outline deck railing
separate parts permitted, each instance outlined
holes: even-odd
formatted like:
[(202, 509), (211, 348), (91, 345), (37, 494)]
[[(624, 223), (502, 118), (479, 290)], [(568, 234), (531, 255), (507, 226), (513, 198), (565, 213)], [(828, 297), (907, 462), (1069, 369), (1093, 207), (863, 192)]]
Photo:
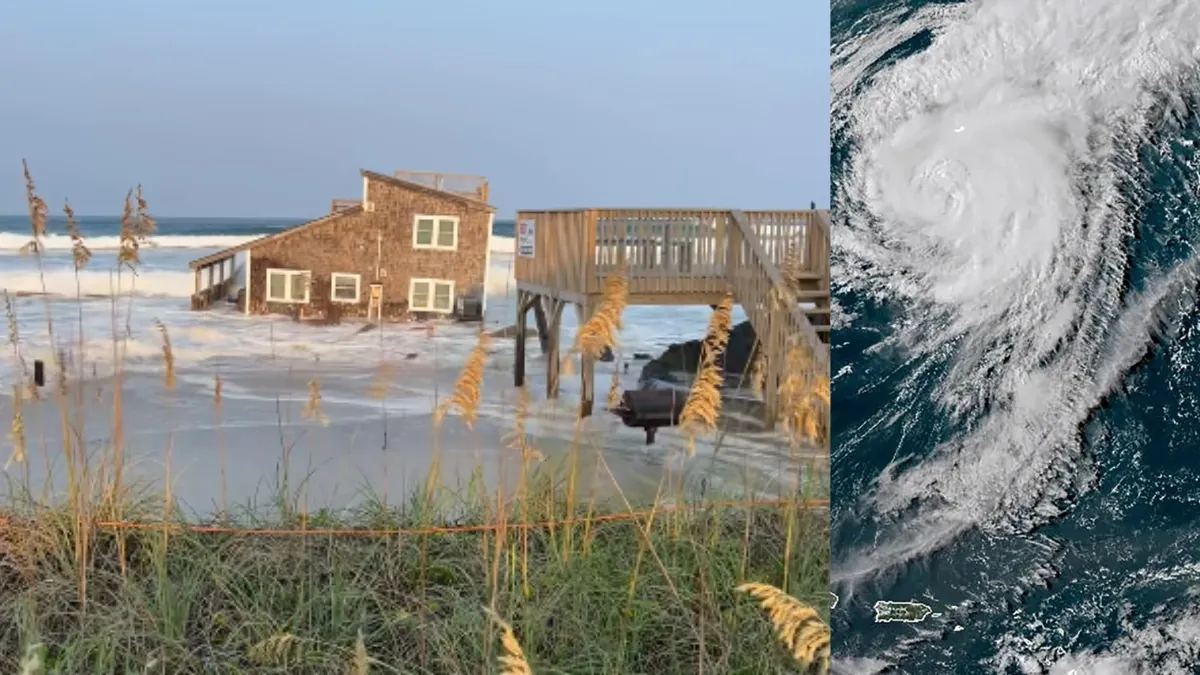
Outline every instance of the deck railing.
[(331, 205), (331, 214), (359, 206), (362, 202), (356, 199), (333, 199)]
[[(532, 257), (522, 256), (520, 249), (514, 265), (517, 281), (574, 293), (594, 294), (602, 291), (604, 278), (625, 264), (629, 275), (631, 293), (720, 293), (728, 289), (731, 267), (730, 257), (734, 212), (729, 210), (683, 210), (587, 209), (582, 210), (524, 211), (518, 213), (518, 250), (523, 242), (532, 243)], [(780, 269), (792, 249), (798, 254), (801, 271), (819, 274), (828, 274), (828, 230), (821, 211), (754, 211), (741, 214), (746, 226), (754, 235), (766, 263)], [(532, 236), (524, 237), (519, 233), (525, 222), (534, 224)]]
[(401, 170), (394, 173), (395, 178), (422, 185), (435, 189), (475, 199), (487, 203), (489, 192), (487, 178), (483, 176), (434, 172)]
[[(796, 302), (787, 293), (788, 286), (778, 265), (772, 262), (773, 255), (764, 244), (749, 215), (739, 211), (733, 211), (730, 244), (730, 274), (734, 295), (753, 326), (766, 357), (764, 400), (767, 416), (773, 420), (780, 411), (779, 390), (785, 371), (788, 352), (798, 341), (807, 348), (815, 371), (829, 373), (829, 351)], [(821, 230), (815, 227), (808, 230), (814, 240), (820, 239)], [(821, 245), (828, 246), (827, 242), (823, 244), (813, 243), (810, 250), (820, 250)], [(814, 269), (803, 271), (818, 271), (822, 265), (815, 259)]]
[(766, 414), (772, 418), (779, 413), (778, 386), (784, 372), (787, 350), (799, 340), (809, 348), (815, 369), (829, 371), (829, 351), (799, 306), (787, 293), (788, 287), (781, 270), (790, 257), (793, 268), (818, 279), (828, 289), (829, 228), (826, 211), (787, 211), (586, 209), (561, 211), (519, 211), (515, 276), (519, 284), (583, 296), (601, 294), (605, 278), (624, 265), (629, 281), (630, 293), (652, 303), (655, 296), (685, 294), (710, 300), (731, 291), (751, 322), (767, 356)]

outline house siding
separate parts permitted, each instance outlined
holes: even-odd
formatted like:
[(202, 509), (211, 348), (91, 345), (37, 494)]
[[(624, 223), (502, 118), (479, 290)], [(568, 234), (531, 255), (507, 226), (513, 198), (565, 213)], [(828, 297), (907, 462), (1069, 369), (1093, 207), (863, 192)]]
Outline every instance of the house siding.
[[(457, 295), (483, 293), (489, 236), (488, 227), (490, 208), (367, 176), (367, 193), (374, 210), (356, 210), (306, 227), (279, 239), (265, 241), (250, 250), (250, 313), (286, 313), (301, 319), (335, 322), (343, 318), (361, 318), (367, 315), (370, 283), (383, 284), (383, 317), (388, 320), (409, 319), (408, 294), (411, 277), (453, 280)], [(459, 217), (457, 251), (413, 249), (414, 218), (417, 214)], [(267, 270), (271, 268), (306, 270), (312, 273), (309, 303), (303, 304), (267, 302)], [(331, 276), (336, 273), (358, 274), (362, 278), (359, 303), (332, 303)]]

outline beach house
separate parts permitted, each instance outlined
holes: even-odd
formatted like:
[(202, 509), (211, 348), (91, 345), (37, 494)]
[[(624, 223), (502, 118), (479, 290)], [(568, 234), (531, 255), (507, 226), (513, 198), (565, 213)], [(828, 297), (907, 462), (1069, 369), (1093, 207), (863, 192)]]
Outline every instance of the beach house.
[(328, 215), (224, 250), (190, 262), (196, 278), (192, 309), (205, 310), (222, 300), (236, 298), (238, 309), (247, 314), (288, 314), (303, 320), (336, 322), (341, 319), (400, 320), (413, 316), (457, 314), (463, 306), (483, 308), (494, 210), (488, 203), (488, 185), (483, 177), (401, 171), (389, 176), (363, 169), (361, 200), (334, 199)]

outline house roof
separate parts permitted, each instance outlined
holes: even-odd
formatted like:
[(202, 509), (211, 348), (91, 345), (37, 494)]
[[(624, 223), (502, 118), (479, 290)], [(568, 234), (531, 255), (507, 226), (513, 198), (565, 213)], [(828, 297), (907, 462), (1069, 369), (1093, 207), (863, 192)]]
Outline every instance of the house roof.
[(190, 269), (198, 269), (204, 266), (224, 260), (242, 251), (250, 249), (264, 243), (273, 242), (289, 237), (316, 225), (328, 223), (349, 215), (362, 212), (362, 206), (360, 205), (341, 210), (313, 220), (292, 227), (282, 231), (254, 239), (195, 260), (189, 263)]
[[(189, 263), (190, 269), (197, 269), (226, 259), (242, 251), (253, 248), (261, 244), (281, 240), (315, 225), (331, 222), (345, 216), (362, 212), (363, 208), (359, 205), (341, 210), (292, 227), (277, 233), (258, 238), (217, 252), (205, 257), (194, 260)], [(360, 170), (361, 175), (366, 178), (391, 184), (407, 189), (463, 203), (467, 205), (486, 209), (494, 213), (496, 208), (485, 202), (463, 195), (436, 189), (428, 186), (367, 170)]]
[(380, 181), (408, 189), (439, 197), (461, 202), (470, 206), (481, 207), (495, 213), (496, 208), (485, 202), (462, 194), (441, 190), (415, 182), (409, 181), (367, 170), (361, 170), (361, 175), (372, 180)]

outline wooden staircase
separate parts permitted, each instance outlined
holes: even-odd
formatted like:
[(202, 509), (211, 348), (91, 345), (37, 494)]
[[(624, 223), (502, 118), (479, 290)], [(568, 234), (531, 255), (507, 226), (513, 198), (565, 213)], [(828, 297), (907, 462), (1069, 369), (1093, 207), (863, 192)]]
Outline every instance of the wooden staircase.
[[(830, 333), (829, 224), (827, 211), (749, 211), (714, 209), (572, 209), (551, 211), (519, 211), (517, 217), (532, 234), (531, 255), (516, 257), (514, 269), (518, 287), (517, 327), (523, 327), (530, 309), (545, 315), (545, 350), (551, 357), (547, 375), (547, 396), (558, 396), (557, 367), (559, 320), (564, 304), (578, 305), (585, 321), (599, 305), (607, 276), (624, 272), (629, 283), (629, 305), (716, 305), (730, 290), (752, 324), (765, 355), (764, 420), (769, 427), (780, 418), (779, 390), (791, 350), (800, 346), (811, 356), (810, 365), (828, 375)], [(586, 357), (580, 364), (582, 414), (590, 414), (594, 398), (594, 364)], [(518, 328), (513, 381), (519, 386), (524, 382), (525, 332)]]
[(798, 307), (802, 313), (813, 327), (822, 343), (829, 346), (831, 338), (831, 293), (824, 278), (815, 273), (804, 272), (796, 276), (789, 276), (785, 270), (783, 274), (788, 286), (796, 298)]
[[(742, 306), (754, 329), (766, 359), (764, 390), (764, 420), (773, 425), (780, 415), (779, 389), (785, 376), (789, 351), (798, 347), (808, 350), (815, 370), (829, 374), (830, 314), (831, 299), (828, 272), (828, 227), (808, 229), (803, 242), (786, 242), (786, 246), (772, 254), (764, 244), (764, 237), (745, 212), (731, 211), (732, 221), (730, 243), (729, 274), (735, 300)], [(789, 268), (786, 275), (781, 267)]]

